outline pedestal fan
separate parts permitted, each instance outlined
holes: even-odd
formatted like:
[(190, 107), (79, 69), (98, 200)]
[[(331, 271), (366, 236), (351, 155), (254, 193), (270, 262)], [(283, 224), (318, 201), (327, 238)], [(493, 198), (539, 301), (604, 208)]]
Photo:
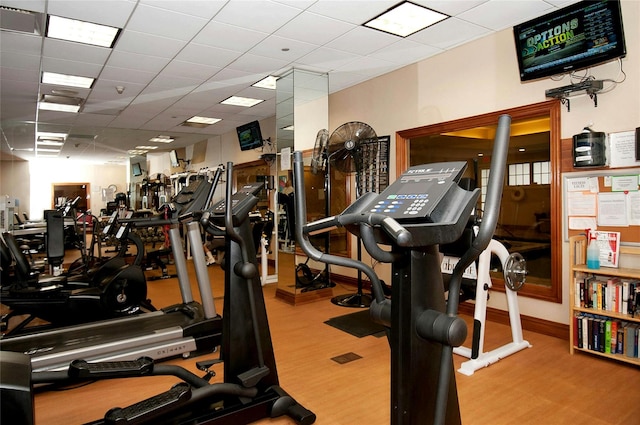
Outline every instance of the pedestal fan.
[[(367, 124), (353, 120), (344, 124), (337, 128), (329, 137), (327, 149), (327, 176), (331, 166), (346, 174), (355, 174), (356, 198), (364, 193), (370, 191), (375, 191), (377, 187), (378, 168), (379, 164), (378, 155), (378, 139), (374, 130)], [(348, 294), (335, 297), (331, 300), (335, 304), (347, 307), (357, 307), (364, 308), (370, 306), (372, 295), (363, 293), (362, 274), (358, 272), (357, 292), (353, 294)], [(357, 259), (361, 259), (362, 253), (360, 240), (358, 238), (357, 249)]]

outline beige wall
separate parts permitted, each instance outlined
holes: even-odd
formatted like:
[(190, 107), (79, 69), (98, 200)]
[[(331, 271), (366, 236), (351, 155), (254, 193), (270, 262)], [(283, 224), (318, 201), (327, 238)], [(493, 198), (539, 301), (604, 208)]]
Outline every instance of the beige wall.
[[(559, 81), (548, 79), (524, 83), (520, 83), (511, 28), (488, 36), (410, 66), (331, 95), (329, 101), (330, 132), (343, 123), (354, 120), (368, 123), (380, 135), (392, 134), (390, 176), (396, 176), (393, 136), (398, 131), (545, 101), (545, 89), (571, 84), (568, 76)], [(593, 125), (594, 130), (608, 132), (629, 131), (640, 125), (640, 39), (640, 1), (622, 0), (622, 6), (628, 56), (621, 63), (627, 79), (611, 90), (599, 95), (597, 108), (588, 96), (572, 98), (570, 113), (563, 106), (561, 118), (561, 138), (568, 138), (581, 131), (585, 125)], [(568, 303), (568, 265), (563, 267), (563, 304), (551, 303), (520, 297), (519, 303), (522, 314), (562, 323), (569, 323)], [(614, 61), (591, 69), (592, 74), (598, 79), (623, 80), (618, 63)], [(502, 296), (492, 296), (490, 306), (504, 309), (506, 304)], [(564, 258), (568, 256), (568, 244), (563, 244)], [(378, 267), (377, 272), (389, 273), (388, 269)], [(337, 269), (338, 274), (346, 271)], [(605, 88), (612, 85), (605, 82)]]

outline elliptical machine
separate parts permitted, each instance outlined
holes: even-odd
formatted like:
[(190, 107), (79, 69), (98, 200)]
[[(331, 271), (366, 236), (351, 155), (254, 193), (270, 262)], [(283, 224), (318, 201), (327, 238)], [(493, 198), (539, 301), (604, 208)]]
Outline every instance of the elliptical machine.
[[(371, 319), (389, 328), (387, 334), (391, 348), (391, 424), (461, 424), (453, 362), (453, 348), (462, 345), (467, 335), (466, 322), (457, 316), (460, 289), (463, 272), (486, 248), (494, 233), (498, 217), (509, 139), (510, 116), (502, 115), (499, 120), (494, 146), (483, 220), (475, 240), (455, 266), (450, 284), (448, 302), (445, 298), (438, 245), (455, 241), (462, 233), (479, 197), (479, 190), (466, 191), (457, 184), (466, 169), (467, 162), (451, 162), (412, 167), (380, 194), (365, 193), (339, 215), (307, 223), (304, 190), (304, 166), (301, 152), (294, 152), (294, 180), (297, 197), (296, 212), (299, 219), (296, 225), (296, 238), (303, 251), (314, 260), (357, 269), (369, 278), (375, 298), (370, 307)], [(360, 238), (370, 255), (377, 261), (392, 263), (392, 299), (386, 299), (380, 279), (369, 265), (353, 259), (322, 253), (309, 242), (309, 235), (328, 231), (340, 225)], [(380, 246), (390, 246), (387, 251)]]

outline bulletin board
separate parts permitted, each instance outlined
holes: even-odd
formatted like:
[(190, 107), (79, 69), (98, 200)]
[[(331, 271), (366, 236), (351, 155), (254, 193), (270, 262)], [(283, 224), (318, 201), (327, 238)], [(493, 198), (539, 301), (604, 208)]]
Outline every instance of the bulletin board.
[(621, 245), (640, 246), (640, 168), (617, 169), (563, 173), (563, 203), (564, 235), (566, 241), (572, 236), (585, 233), (586, 228), (603, 231), (620, 232)]

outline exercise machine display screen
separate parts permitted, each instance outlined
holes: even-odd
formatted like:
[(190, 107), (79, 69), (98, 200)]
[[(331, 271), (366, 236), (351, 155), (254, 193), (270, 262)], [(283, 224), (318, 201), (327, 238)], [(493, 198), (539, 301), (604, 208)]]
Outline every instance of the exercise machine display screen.
[(386, 189), (367, 207), (366, 211), (387, 215), (400, 222), (405, 221), (432, 221), (431, 216), (439, 202), (457, 183), (466, 169), (467, 163), (463, 161), (443, 162), (411, 167), (398, 179)]

